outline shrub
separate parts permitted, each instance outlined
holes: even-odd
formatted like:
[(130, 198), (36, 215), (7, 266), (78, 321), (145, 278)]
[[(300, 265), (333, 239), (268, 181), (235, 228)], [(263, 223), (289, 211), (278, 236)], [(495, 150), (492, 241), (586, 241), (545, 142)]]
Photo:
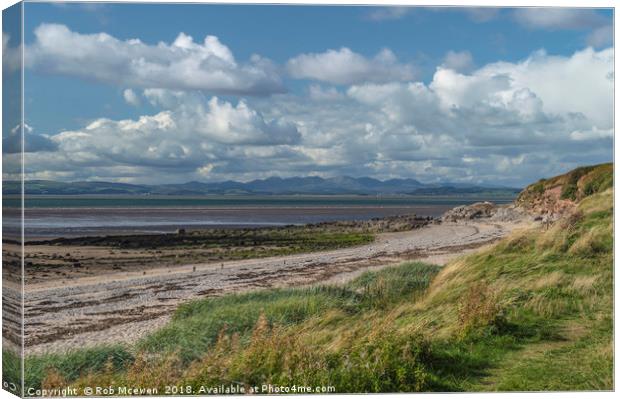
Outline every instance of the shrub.
[(576, 200), (577, 198), (578, 188), (576, 184), (568, 184), (566, 185), (565, 185), (561, 193), (561, 198), (563, 199)]

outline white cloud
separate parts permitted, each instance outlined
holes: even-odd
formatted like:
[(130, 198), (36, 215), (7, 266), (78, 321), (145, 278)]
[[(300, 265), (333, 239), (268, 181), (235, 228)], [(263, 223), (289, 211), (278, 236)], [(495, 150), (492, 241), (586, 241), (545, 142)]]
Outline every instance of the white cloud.
[(231, 51), (214, 36), (207, 36), (202, 43), (195, 42), (191, 36), (180, 33), (173, 43), (160, 42), (154, 45), (144, 43), (138, 39), (120, 40), (105, 33), (85, 34), (71, 31), (67, 26), (56, 24), (43, 24), (34, 29), (35, 41), (26, 47), (26, 66), (45, 72), (70, 75), (123, 86), (153, 88), (164, 88), (180, 90), (203, 90), (226, 94), (242, 94), (263, 95), (285, 91), (274, 63), (255, 54), (246, 64), (236, 61)]
[(487, 22), (496, 18), (500, 13), (500, 8), (488, 7), (469, 7), (462, 9), (469, 17), (472, 21), (480, 23)]
[(401, 7), (394, 6), (390, 7), (384, 7), (376, 8), (371, 11), (367, 14), (367, 19), (374, 21), (380, 21), (393, 20), (400, 19), (407, 15), (414, 8), (406, 7)]
[(141, 102), (139, 96), (131, 89), (125, 89), (123, 92), (123, 97), (126, 102), (130, 105), (135, 106), (139, 106)]
[(80, 129), (51, 136), (58, 150), (28, 154), (26, 160), (33, 177), (54, 175), (61, 179), (92, 178), (149, 182), (201, 180), (245, 180), (276, 175), (283, 176), (308, 175), (337, 176), (414, 177), (424, 181), (452, 181), (519, 185), (578, 166), (612, 160), (613, 114), (613, 49), (596, 51), (588, 48), (569, 56), (552, 56), (539, 51), (519, 62), (496, 62), (465, 73), (442, 67), (437, 69), (431, 82), (364, 82), (339, 90), (331, 86), (312, 85), (304, 95), (283, 94), (232, 103), (215, 97), (207, 98), (195, 93), (157, 89), (144, 90), (143, 97), (162, 111), (131, 120), (99, 119)]
[(36, 134), (34, 133), (34, 129), (26, 123), (24, 123), (23, 136), (23, 141), (22, 138), (22, 134), (21, 123), (11, 129), (8, 135), (4, 136), (2, 140), (2, 150), (3, 154), (21, 154), (23, 145), (24, 151), (28, 153), (46, 151), (56, 151), (56, 144), (51, 140), (48, 135)]
[[(185, 94), (179, 97), (175, 106), (152, 115), (145, 115), (136, 119), (116, 120), (100, 118), (77, 130), (63, 131), (50, 138), (55, 147), (54, 151), (40, 152), (28, 156), (29, 170), (37, 177), (36, 171), (71, 173), (63, 179), (91, 178), (97, 176), (115, 180), (136, 178), (145, 181), (155, 181), (166, 178), (172, 181), (183, 181), (200, 177), (228, 162), (233, 163), (244, 162), (247, 168), (253, 158), (245, 154), (254, 149), (253, 156), (260, 156), (260, 147), (270, 151), (281, 146), (287, 147), (299, 143), (300, 134), (296, 126), (283, 120), (265, 117), (242, 101), (235, 104), (213, 97), (206, 101), (200, 94)], [(241, 160), (247, 156), (247, 161)]]
[[(500, 13), (500, 8), (490, 7), (467, 7), (448, 6), (444, 7), (418, 7), (418, 10), (422, 9), (433, 12), (457, 12), (465, 14), (470, 20), (476, 23), (480, 23), (487, 22), (496, 18)], [(415, 11), (416, 7), (404, 7), (393, 6), (389, 7), (378, 7), (374, 9), (366, 14), (366, 19), (378, 22), (401, 19)]]
[(588, 45), (598, 48), (606, 46), (612, 44), (613, 38), (613, 25), (607, 25), (595, 29), (588, 35), (587, 40)]
[(609, 140), (613, 139), (613, 129), (606, 129), (600, 130), (595, 126), (589, 130), (583, 131), (575, 131), (571, 132), (570, 136), (572, 140), (581, 141), (601, 139), (609, 139)]
[(22, 59), (21, 44), (17, 46), (13, 47), (10, 44), (10, 36), (8, 33), (2, 32), (2, 50), (3, 54), (2, 57), (3, 67), (4, 73), (8, 73), (16, 71), (21, 68)]
[(568, 57), (547, 55), (544, 51), (537, 52), (525, 60), (516, 64), (501, 62), (489, 64), (475, 73), (476, 76), (505, 76), (510, 79), (511, 88), (528, 88), (541, 99), (545, 112), (552, 114), (580, 114), (603, 130), (613, 126), (613, 48), (597, 51), (591, 48), (586, 48)]
[(605, 23), (605, 18), (592, 9), (565, 8), (557, 7), (550, 8), (538, 7), (533, 7), (529, 8), (521, 8), (514, 11), (514, 15), (517, 22), (526, 27), (532, 29), (562, 30), (565, 29), (585, 29), (599, 26)]
[(493, 7), (475, 7), (444, 6), (442, 7), (425, 7), (426, 10), (433, 12), (448, 12), (459, 13), (464, 14), (467, 18), (473, 22), (478, 23), (484, 23), (492, 20), (496, 18), (500, 15), (501, 8)]
[(452, 69), (456, 71), (469, 71), (473, 66), (473, 57), (469, 51), (455, 51), (449, 50), (444, 57), (443, 66), (446, 68)]
[(338, 50), (328, 50), (323, 53), (314, 53), (302, 54), (288, 61), (287, 68), (292, 77), (300, 79), (310, 79), (327, 82), (334, 84), (347, 85), (365, 82), (407, 81), (413, 79), (413, 66), (399, 63), (394, 54), (388, 49), (383, 49), (374, 57), (369, 59), (344, 47)]
[(344, 95), (334, 87), (329, 87), (325, 88), (319, 85), (314, 84), (309, 86), (308, 93), (310, 98), (317, 101), (332, 101), (344, 99)]
[[(11, 129), (11, 134), (19, 134), (21, 130), (21, 123)], [(31, 133), (33, 132), (33, 128), (29, 125), (26, 123), (24, 123), (24, 132), (27, 133)]]

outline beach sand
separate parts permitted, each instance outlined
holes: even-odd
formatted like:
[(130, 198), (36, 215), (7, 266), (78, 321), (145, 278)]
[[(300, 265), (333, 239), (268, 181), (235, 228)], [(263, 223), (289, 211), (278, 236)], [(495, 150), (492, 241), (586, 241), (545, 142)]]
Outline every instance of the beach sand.
[[(365, 271), (381, 268), (407, 260), (421, 260), (432, 263), (441, 264), (493, 242), (522, 225), (517, 223), (479, 221), (444, 224), (433, 224), (409, 231), (379, 234), (373, 243), (355, 247), (285, 256), (220, 262), (188, 263), (161, 265), (152, 252), (141, 250), (121, 251), (103, 247), (26, 246), (26, 252), (62, 254), (71, 250), (70, 256), (86, 259), (149, 259), (146, 263), (134, 262), (135, 266), (118, 270), (105, 267), (100, 269), (92, 268), (89, 272), (64, 270), (57, 276), (50, 275), (50, 270), (29, 269), (25, 293), (25, 338), (27, 354), (64, 351), (107, 343), (132, 343), (165, 324), (179, 304), (194, 299), (272, 287), (288, 287), (320, 283), (341, 284), (354, 278)], [(4, 320), (9, 329), (19, 325), (9, 320)], [(18, 289), (18, 284), (8, 282), (11, 287)]]

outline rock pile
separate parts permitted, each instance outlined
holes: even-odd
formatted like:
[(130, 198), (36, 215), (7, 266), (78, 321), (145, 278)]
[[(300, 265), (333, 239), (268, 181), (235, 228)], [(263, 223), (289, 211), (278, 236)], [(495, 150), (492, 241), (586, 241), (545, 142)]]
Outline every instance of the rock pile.
[(324, 222), (306, 225), (305, 228), (317, 228), (330, 230), (333, 229), (337, 231), (360, 231), (376, 233), (391, 232), (407, 231), (425, 226), (435, 222), (431, 217), (420, 217), (413, 214), (407, 215), (403, 215), (389, 216), (367, 220), (343, 221), (338, 221)]
[(444, 222), (456, 222), (462, 220), (468, 220), (484, 218), (489, 218), (495, 215), (498, 208), (494, 203), (484, 201), (486, 202), (480, 202), (469, 205), (458, 206), (444, 213), (441, 219)]
[(498, 206), (494, 215), (491, 216), (491, 220), (495, 221), (504, 222), (517, 222), (525, 219), (531, 216), (524, 210), (513, 205), (506, 205), (502, 206)]
[(499, 205), (489, 202), (479, 202), (469, 205), (465, 205), (454, 208), (444, 213), (441, 219), (442, 222), (456, 222), (464, 220), (485, 219), (498, 222), (517, 222), (533, 216), (525, 210), (512, 204), (506, 205)]

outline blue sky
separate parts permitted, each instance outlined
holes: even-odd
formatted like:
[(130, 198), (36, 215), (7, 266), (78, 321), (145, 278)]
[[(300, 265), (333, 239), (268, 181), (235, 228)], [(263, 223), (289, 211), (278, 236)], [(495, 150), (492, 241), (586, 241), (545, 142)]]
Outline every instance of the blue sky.
[[(332, 6), (267, 6), (124, 4), (63, 4), (25, 3), (26, 72), (25, 77), (26, 124), (32, 137), (43, 136), (42, 152), (33, 150), (26, 168), (31, 177), (65, 180), (90, 179), (150, 182), (155, 174), (165, 181), (248, 179), (275, 175), (367, 175), (381, 178), (413, 177), (428, 181), (443, 180), (519, 184), (586, 162), (611, 161), (613, 70), (611, 39), (612, 10), (400, 8)], [(124, 148), (118, 127), (128, 125), (145, 135), (144, 141), (129, 141)], [(597, 83), (585, 88), (578, 81), (583, 71), (591, 71)], [(109, 44), (98, 58), (96, 34), (105, 33)], [(582, 96), (580, 102), (554, 97), (554, 83), (564, 95)], [(220, 59), (218, 53), (203, 64), (205, 52), (223, 49), (228, 52)], [(190, 47), (180, 50), (179, 34), (191, 36)], [(180, 66), (159, 68), (178, 61), (178, 56), (187, 57)], [(133, 54), (132, 39), (139, 39), (141, 50)], [(105, 137), (116, 150), (106, 154)], [(147, 63), (141, 70), (133, 63), (137, 58)], [(546, 76), (565, 76), (565, 80), (550, 81)], [(206, 36), (217, 37), (210, 45), (203, 42)], [(222, 85), (212, 77), (221, 75)], [(139, 155), (151, 150), (152, 156)]]

